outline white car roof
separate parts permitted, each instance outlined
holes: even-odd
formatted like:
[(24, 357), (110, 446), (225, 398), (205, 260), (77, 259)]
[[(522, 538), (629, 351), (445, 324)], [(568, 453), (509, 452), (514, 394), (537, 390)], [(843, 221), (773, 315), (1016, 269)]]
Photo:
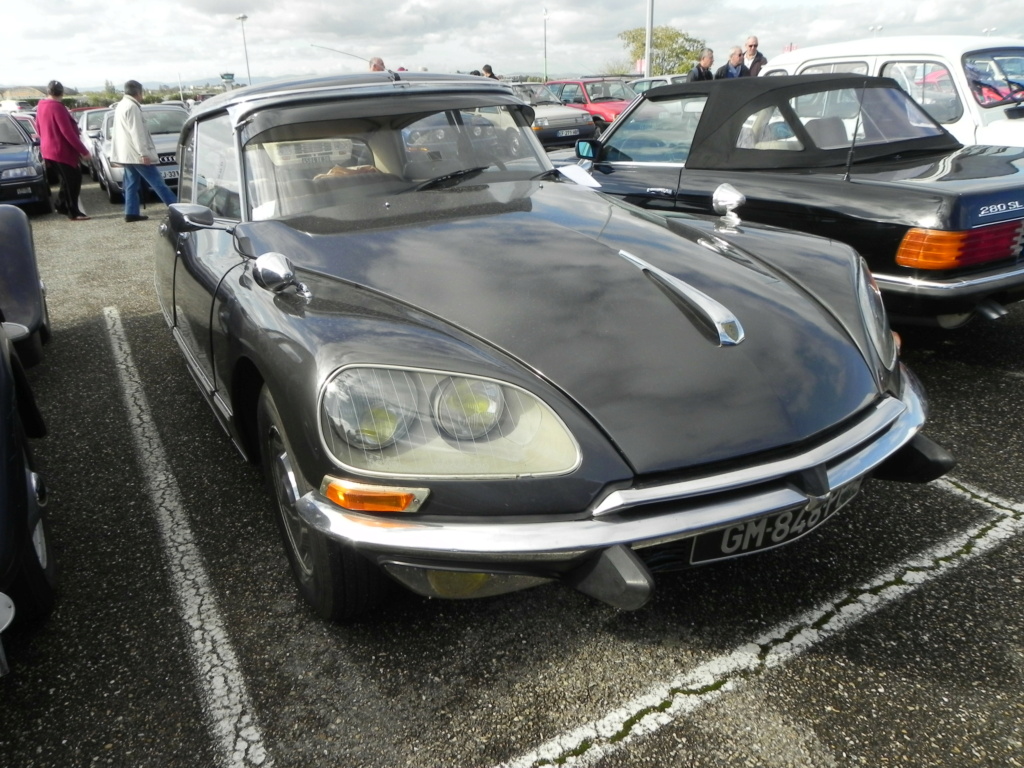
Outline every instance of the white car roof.
[(1024, 48), (1024, 39), (1005, 37), (942, 35), (921, 35), (919, 36), (877, 37), (805, 47), (775, 56), (769, 60), (768, 70), (813, 59), (843, 56), (910, 55), (942, 55), (957, 61), (965, 53), (987, 49)]

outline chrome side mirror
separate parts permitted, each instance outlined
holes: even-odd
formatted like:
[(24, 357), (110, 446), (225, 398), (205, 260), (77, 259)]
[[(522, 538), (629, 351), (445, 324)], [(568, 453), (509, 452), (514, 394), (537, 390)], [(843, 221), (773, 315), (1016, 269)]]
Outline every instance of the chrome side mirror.
[(712, 202), (715, 211), (722, 215), (722, 224), (727, 228), (734, 228), (741, 223), (740, 217), (735, 213), (735, 209), (747, 202), (745, 196), (728, 183), (723, 183), (718, 186), (713, 194)]
[(253, 276), (258, 285), (274, 293), (281, 293), (291, 287), (295, 288), (297, 294), (308, 302), (312, 298), (312, 294), (304, 284), (296, 280), (293, 267), (288, 258), (279, 252), (268, 252), (257, 257), (254, 262), (253, 269)]

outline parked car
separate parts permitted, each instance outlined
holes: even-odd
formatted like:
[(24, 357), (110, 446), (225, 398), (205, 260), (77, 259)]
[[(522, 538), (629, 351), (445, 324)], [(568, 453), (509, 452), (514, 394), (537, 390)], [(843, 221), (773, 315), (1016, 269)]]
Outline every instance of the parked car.
[(88, 173), (94, 181), (98, 181), (97, 158), (99, 154), (103, 124), (106, 114), (112, 110), (100, 107), (81, 110), (76, 115), (78, 126), (82, 141), (90, 151), (90, 157), (81, 163), (83, 171)]
[(15, 121), (25, 132), (31, 140), (38, 140), (39, 136), (35, 122), (35, 112), (11, 112), (10, 115)]
[(964, 145), (991, 145), (1024, 146), (1024, 98), (1024, 40), (983, 36), (929, 36), (882, 37), (803, 48), (774, 57), (762, 71), (761, 75), (806, 74), (841, 72), (891, 77)]
[(1024, 266), (1021, 249), (1024, 226), (1024, 148), (963, 146), (923, 111), (892, 79), (844, 75), (811, 75), (780, 78), (742, 78), (736, 81), (677, 84), (647, 91), (602, 140), (579, 141), (575, 152), (605, 191), (642, 207), (663, 212), (711, 213), (714, 192), (723, 182), (733, 185), (746, 199), (740, 209), (745, 219), (825, 236), (851, 245), (865, 257), (886, 299), (890, 316), (900, 321), (956, 327), (979, 315), (995, 318), (1005, 314), (1005, 305), (1024, 298)]
[[(0, 457), (0, 568), (0, 634), (4, 631), (14, 618), (28, 620), (44, 618), (53, 608), (56, 596), (56, 564), (45, 517), (46, 495), (45, 485), (33, 460), (29, 439), (45, 436), (46, 427), (13, 344), (30, 336), (29, 328), (13, 320), (0, 309)], [(23, 234), (8, 240), (18, 225), (27, 229), (29, 224), (24, 212), (10, 206), (0, 206), (0, 264), (12, 260), (27, 261), (27, 256), (16, 252), (15, 244), (32, 241)], [(0, 677), (10, 671), (0, 637)], [(0, 292), (6, 301), (12, 291), (5, 272), (0, 282)]]
[(52, 210), (51, 192), (39, 146), (39, 138), (33, 139), (9, 113), (0, 113), (0, 202), (27, 207), (34, 212), (47, 213)]
[[(514, 93), (534, 109), (534, 119), (532, 125), (535, 134), (545, 148), (565, 146), (573, 146), (577, 138), (587, 138), (595, 136), (595, 126), (593, 118), (590, 113), (564, 106), (548, 87), (539, 83), (511, 83)], [(512, 151), (516, 154), (521, 150), (517, 145)], [(519, 134), (517, 129), (512, 135), (518, 138)]]
[(43, 345), (50, 341), (52, 333), (45, 285), (39, 275), (30, 223), (24, 211), (12, 205), (0, 205), (0, 306), (7, 320), (27, 328), (27, 334), (19, 336), (14, 342), (23, 365), (30, 367), (41, 361), (43, 353)]
[[(531, 130), (533, 112), (500, 83), (476, 77), (411, 73), (373, 73), (246, 87), (196, 106), (182, 133), (181, 203), (173, 204), (158, 237), (155, 282), (159, 305), (203, 394), (245, 457), (261, 462), (270, 482), (286, 552), (301, 593), (325, 618), (347, 618), (381, 602), (389, 576), (420, 594), (450, 598), (494, 595), (555, 579), (620, 608), (638, 608), (652, 590), (652, 572), (727, 559), (787, 543), (810, 531), (850, 501), (868, 476), (925, 482), (949, 469), (951, 457), (921, 433), (926, 411), (918, 382), (902, 368), (877, 290), (860, 258), (845, 245), (796, 233), (698, 218), (665, 221), (566, 179), (592, 181), (576, 167), (555, 170)], [(513, 160), (502, 156), (463, 118), (486, 107), (498, 130), (518, 129), (526, 150)], [(407, 144), (420, 124), (444, 122), (458, 139), (426, 154)]]
[(637, 95), (624, 80), (614, 77), (605, 78), (582, 78), (574, 80), (565, 80), (549, 81), (547, 85), (565, 106), (585, 110), (592, 116), (598, 137), (608, 127)]
[[(179, 172), (176, 151), (180, 131), (188, 114), (185, 109), (173, 105), (155, 104), (143, 104), (142, 108), (143, 116), (157, 149), (160, 160), (160, 171), (164, 180), (171, 189), (177, 188)], [(111, 203), (123, 203), (123, 168), (109, 160), (112, 142), (114, 109), (104, 115), (95, 162), (98, 181)]]
[(0, 112), (9, 112), (30, 111), (34, 108), (30, 102), (22, 100), (2, 100), (0, 103)]
[(666, 75), (647, 77), (633, 80), (628, 83), (635, 93), (639, 94), (643, 93), (652, 88), (674, 83), (687, 82), (688, 74), (684, 74)]

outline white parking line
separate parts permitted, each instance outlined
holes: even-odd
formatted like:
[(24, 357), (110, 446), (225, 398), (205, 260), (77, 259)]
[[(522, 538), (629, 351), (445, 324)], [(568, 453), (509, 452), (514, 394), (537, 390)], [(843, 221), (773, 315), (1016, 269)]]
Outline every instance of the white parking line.
[(788, 622), (779, 625), (748, 644), (652, 688), (601, 719), (580, 726), (550, 740), (529, 753), (503, 764), (501, 768), (523, 768), (540, 765), (589, 766), (635, 741), (654, 732), (739, 687), (763, 671), (783, 665), (805, 651), (838, 634), (923, 585), (987, 553), (1002, 542), (1024, 532), (1024, 504), (1008, 501), (951, 479), (936, 481), (933, 485), (986, 507), (994, 515), (990, 520), (925, 551), (867, 582)]
[(104, 315), (131, 426), (136, 450), (156, 513), (173, 586), (182, 616), (190, 630), (191, 649), (215, 746), (225, 768), (268, 767), (273, 763), (266, 752), (246, 686), (222, 620), (199, 552), (182, 505), (176, 480), (168, 470), (169, 465), (145, 397), (118, 311), (114, 308), (105, 308)]

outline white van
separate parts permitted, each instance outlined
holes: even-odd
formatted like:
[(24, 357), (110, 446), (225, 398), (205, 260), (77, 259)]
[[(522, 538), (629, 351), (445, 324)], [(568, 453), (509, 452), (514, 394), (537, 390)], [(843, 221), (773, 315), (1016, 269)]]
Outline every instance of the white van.
[(33, 108), (29, 102), (20, 100), (4, 100), (0, 102), (0, 112), (31, 111)]
[(842, 72), (892, 77), (940, 123), (963, 144), (1024, 146), (1024, 40), (981, 36), (909, 36), (874, 38), (802, 48), (773, 57), (762, 70), (761, 76)]

